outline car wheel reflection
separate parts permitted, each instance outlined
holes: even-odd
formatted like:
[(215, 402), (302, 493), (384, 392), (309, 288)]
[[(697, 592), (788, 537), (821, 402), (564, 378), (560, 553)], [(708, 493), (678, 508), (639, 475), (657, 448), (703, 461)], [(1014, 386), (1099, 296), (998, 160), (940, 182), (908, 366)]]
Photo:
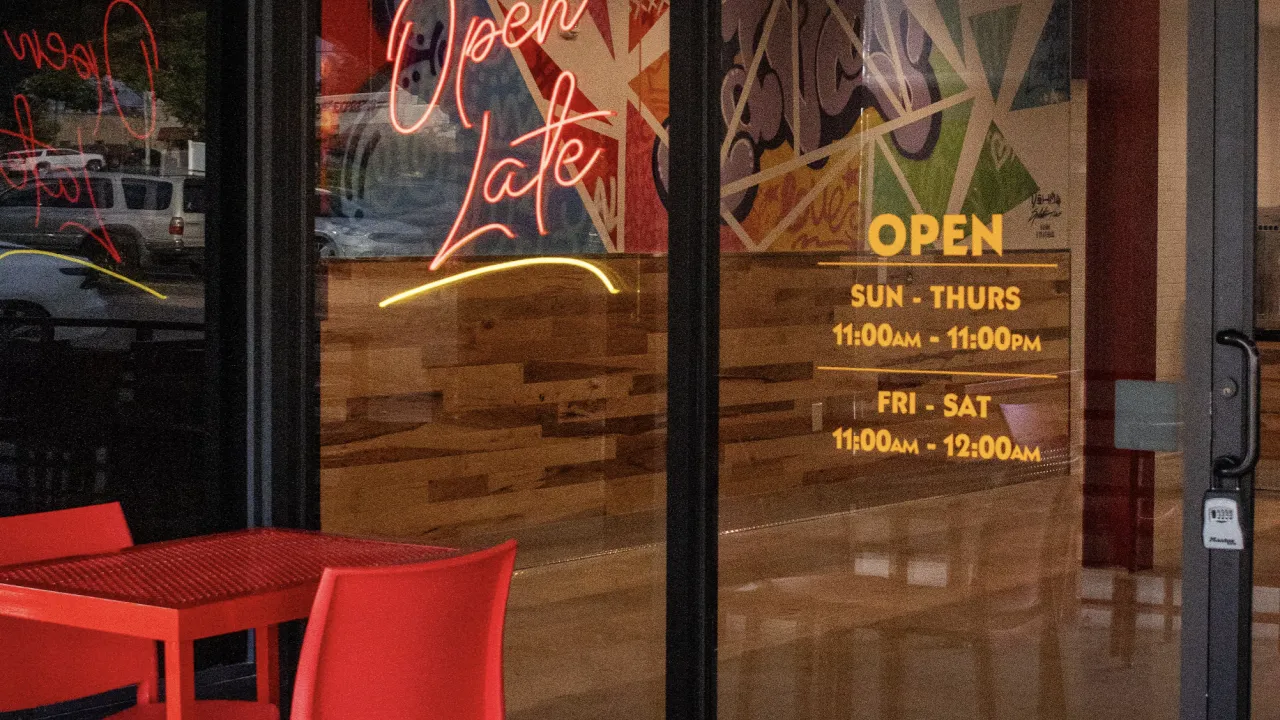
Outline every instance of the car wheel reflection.
[(21, 341), (52, 341), (54, 330), (52, 326), (44, 326), (36, 324), (28, 325), (13, 323), (8, 321), (26, 319), (47, 319), (51, 317), (50, 313), (42, 307), (33, 303), (21, 301), (0, 301), (0, 318), (7, 322), (0, 323), (0, 342)]

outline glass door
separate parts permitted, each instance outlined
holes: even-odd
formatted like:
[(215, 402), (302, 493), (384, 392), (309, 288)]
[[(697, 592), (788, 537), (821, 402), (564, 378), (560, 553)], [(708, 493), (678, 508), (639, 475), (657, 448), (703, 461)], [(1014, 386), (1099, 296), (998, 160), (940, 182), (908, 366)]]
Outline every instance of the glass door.
[[(1204, 549), (1201, 526), (1213, 457), (1243, 458), (1249, 391), (1242, 341), (1215, 332), (1252, 330), (1232, 312), (1249, 298), (1239, 221), (1253, 197), (1227, 181), (1248, 162), (1238, 112), (1196, 113), (1206, 102), (1188, 87), (1218, 94), (1217, 108), (1230, 108), (1250, 75), (1235, 64), (1252, 23), (1202, 2), (1145, 2), (832, 0), (825, 3), (730, 0), (723, 5), (720, 456), (719, 716), (723, 718), (1110, 718), (1237, 717), (1238, 687), (1247, 687), (1248, 643), (1232, 619), (1247, 609), (1248, 552)], [(1247, 478), (1232, 512), (1247, 547), (1250, 509)], [(1189, 174), (1189, 155), (1202, 159), (1218, 173)]]
[(1257, 167), (1254, 311), (1262, 362), (1261, 429), (1261, 456), (1256, 473), (1255, 544), (1252, 597), (1253, 683), (1252, 703), (1255, 717), (1269, 717), (1280, 713), (1280, 697), (1272, 690), (1280, 679), (1280, 455), (1274, 439), (1280, 407), (1280, 389), (1275, 382), (1280, 378), (1280, 98), (1277, 94), (1277, 83), (1280, 79), (1280, 1), (1260, 0), (1258, 6)]
[[(208, 146), (208, 11), (215, 5), (205, 0), (62, 0), (36, 3), (4, 3), (0, 18), (0, 517), (120, 501), (135, 542), (145, 543), (245, 527), (244, 475), (221, 458), (220, 406), (225, 388), (215, 340), (221, 318), (206, 309), (206, 296), (223, 286), (216, 274), (206, 273), (205, 247), (217, 248), (217, 236), (206, 232), (207, 196), (206, 160), (221, 149)], [(200, 665), (231, 664), (245, 659), (242, 637), (200, 642)]]

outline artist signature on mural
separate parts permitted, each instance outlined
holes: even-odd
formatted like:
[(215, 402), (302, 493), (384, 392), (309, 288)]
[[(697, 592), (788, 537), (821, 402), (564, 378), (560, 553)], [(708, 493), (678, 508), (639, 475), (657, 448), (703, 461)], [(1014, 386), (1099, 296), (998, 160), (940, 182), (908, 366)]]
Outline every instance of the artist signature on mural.
[(1033, 224), (1037, 222), (1053, 218), (1057, 218), (1063, 216), (1061, 196), (1057, 192), (1043, 193), (1038, 192), (1031, 198), (1031, 215), (1028, 221)]

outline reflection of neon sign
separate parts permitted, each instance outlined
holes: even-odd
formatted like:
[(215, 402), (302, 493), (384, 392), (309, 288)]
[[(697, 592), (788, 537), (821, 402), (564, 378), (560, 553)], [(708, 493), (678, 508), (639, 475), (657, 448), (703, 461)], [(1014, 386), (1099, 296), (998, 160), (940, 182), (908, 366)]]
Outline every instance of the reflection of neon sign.
[[(107, 79), (113, 104), (126, 131), (136, 139), (144, 140), (154, 135), (156, 129), (157, 103), (155, 88), (155, 71), (159, 68), (156, 38), (150, 22), (133, 0), (112, 0), (103, 15), (102, 64), (91, 44), (79, 43), (69, 47), (61, 34), (52, 31), (42, 36), (36, 29), (19, 33), (16, 40), (7, 30), (0, 32), (11, 55), (15, 60), (29, 62), (37, 69), (49, 68), (56, 71), (72, 70), (81, 80), (94, 82), (97, 92), (98, 104), (96, 133), (100, 126), (105, 102), (103, 83)], [(140, 21), (144, 32), (139, 47), (149, 86), (150, 113), (147, 126), (140, 133), (127, 119), (112, 77), (110, 37), (113, 14), (118, 7), (133, 13)], [(0, 173), (9, 188), (24, 188), (34, 180), (36, 191), (36, 213), (34, 224), (39, 227), (42, 206), (47, 199), (62, 198), (75, 205), (80, 202), (81, 193), (85, 192), (98, 225), (96, 231), (74, 221), (63, 224), (58, 230), (78, 229), (100, 244), (117, 263), (122, 259), (103, 223), (86, 168), (83, 189), (75, 172), (68, 168), (56, 168), (43, 172), (38, 168), (23, 167), (20, 181), (13, 180), (6, 171)], [(39, 141), (35, 136), (29, 99), (18, 93), (13, 102), (16, 131), (0, 129), (0, 134), (20, 140), (25, 151), (54, 150), (54, 146)], [(84, 143), (82, 134), (77, 130), (78, 151), (83, 155)]]
[(587, 262), (573, 258), (535, 257), (485, 266), (453, 275), (395, 295), (380, 302), (379, 306), (383, 308), (437, 289), (483, 275), (537, 265), (559, 265), (577, 267), (588, 271), (601, 281), (610, 294), (617, 294), (621, 291), (600, 268)]
[(108, 269), (102, 267), (83, 259), (51, 252), (31, 249), (20, 249), (6, 251), (0, 254), (0, 263), (12, 256), (30, 255), (50, 257), (79, 265), (122, 281), (146, 292), (162, 300), (168, 300), (167, 296), (146, 285)]
[[(539, 167), (523, 184), (518, 176), (530, 169), (525, 162), (511, 156), (498, 161), (481, 180), (483, 162), (489, 141), (490, 111), (483, 112), (480, 123), (480, 138), (472, 176), (456, 219), (430, 266), (433, 271), (464, 246), (485, 233), (498, 232), (513, 240), (516, 234), (504, 223), (489, 223), (460, 236), (463, 224), (479, 184), (483, 199), (490, 204), (534, 194), (539, 234), (549, 234), (543, 210), (547, 177), (563, 188), (573, 187), (588, 174), (604, 152), (598, 148), (590, 153), (582, 139), (564, 137), (566, 129), (588, 120), (615, 116), (613, 110), (571, 114), (570, 107), (578, 87), (575, 74), (563, 70), (556, 81), (547, 107), (545, 127), (510, 141), (512, 149), (541, 137), (543, 143)], [(566, 32), (574, 29), (587, 10), (587, 0), (583, 0), (571, 15), (568, 0), (545, 0), (536, 17), (527, 2), (515, 2), (500, 24), (489, 18), (472, 18), (455, 55), (454, 41), (458, 20), (457, 0), (450, 0), (447, 42), (443, 68), (428, 106), (414, 123), (405, 126), (400, 119), (397, 82), (391, 82), (388, 111), (391, 124), (400, 134), (414, 134), (423, 128), (438, 105), (452, 69), (455, 100), (460, 123), (468, 129), (473, 126), (466, 109), (463, 90), (467, 65), (485, 62), (499, 43), (512, 51), (531, 41), (543, 44), (555, 26)], [(413, 35), (413, 22), (404, 17), (412, 0), (403, 0), (393, 21), (386, 59), (393, 64), (393, 79), (400, 76), (407, 44)]]
[[(103, 89), (104, 76), (113, 79), (109, 86), (114, 106), (126, 129), (135, 139), (144, 140), (154, 134), (156, 121), (155, 72), (158, 68), (157, 43), (151, 24), (141, 9), (131, 0), (112, 0), (104, 13), (102, 36), (102, 67), (91, 44), (77, 43), (69, 49), (61, 33), (48, 32), (42, 40), (39, 32), (35, 30), (19, 33), (16, 44), (8, 30), (1, 33), (13, 58), (19, 61), (29, 61), (38, 70), (46, 65), (56, 71), (63, 71), (70, 67), (80, 79), (94, 82), (99, 102), (99, 122), (105, 101)], [(110, 36), (112, 16), (118, 5), (134, 13), (141, 22), (145, 37), (138, 41), (149, 85), (151, 110), (148, 129), (143, 133), (137, 133), (126, 118), (126, 114), (120, 103), (111, 72), (111, 57)]]

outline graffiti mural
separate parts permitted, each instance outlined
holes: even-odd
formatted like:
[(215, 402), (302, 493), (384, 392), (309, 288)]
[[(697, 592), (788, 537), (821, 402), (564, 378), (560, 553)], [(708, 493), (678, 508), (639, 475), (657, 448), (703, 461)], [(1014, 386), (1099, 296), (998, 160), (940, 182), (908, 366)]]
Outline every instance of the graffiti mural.
[[(670, 69), (668, 0), (404, 0), (325, 2), (321, 60), (321, 185), (378, 228), (370, 230), (384, 240), (367, 254), (438, 254), (460, 211), (466, 228), (500, 224), (511, 233), (488, 233), (457, 252), (499, 255), (665, 251)], [(1065, 145), (1069, 129), (1070, 67), (1063, 25), (1069, 23), (1069, 0), (997, 0), (974, 5), (953, 0), (725, 0), (722, 29), (724, 73), (720, 104), (726, 138), (721, 148), (723, 243), (725, 251), (858, 250), (872, 214), (1003, 213), (1023, 222), (1010, 222), (1010, 245), (1045, 249), (1066, 242), (1051, 218), (1032, 216), (1035, 196), (1068, 197)], [(473, 169), (507, 161), (538, 166), (539, 142), (512, 149), (505, 145), (549, 121), (558, 79), (568, 72), (576, 83), (569, 111), (592, 116), (565, 128), (562, 139), (590, 149), (591, 162), (569, 163), (575, 183), (549, 186), (544, 198), (518, 197), (499, 204), (466, 203)], [(500, 47), (469, 67), (454, 99), (450, 50), (464, 45), (469, 22), (501, 25), (515, 14), (536, 17), (549, 8), (577, 21), (536, 41)], [(389, 121), (388, 93), (394, 86), (404, 107), (428, 105), (443, 82), (450, 87), (430, 121), (411, 134), (397, 133)], [(489, 111), (488, 150), (456, 104)], [(400, 65), (393, 63), (387, 47), (396, 39), (406, 39)], [(411, 37), (396, 38), (396, 16), (414, 26)]]
[(1062, 26), (1070, 21), (1068, 0), (1031, 0), (984, 4), (977, 13), (955, 0), (791, 0), (731, 0), (726, 3), (722, 34), (726, 71), (721, 106), (727, 137), (722, 152), (722, 244), (729, 251), (860, 250), (868, 218), (881, 214), (1012, 214), (1026, 219), (1011, 234), (1011, 246), (1046, 247), (1061, 239), (1056, 229), (1032, 216), (1031, 202), (1038, 193), (1067, 194), (1066, 146), (1043, 142), (1047, 136), (1065, 143), (1069, 127), (1070, 67)]

